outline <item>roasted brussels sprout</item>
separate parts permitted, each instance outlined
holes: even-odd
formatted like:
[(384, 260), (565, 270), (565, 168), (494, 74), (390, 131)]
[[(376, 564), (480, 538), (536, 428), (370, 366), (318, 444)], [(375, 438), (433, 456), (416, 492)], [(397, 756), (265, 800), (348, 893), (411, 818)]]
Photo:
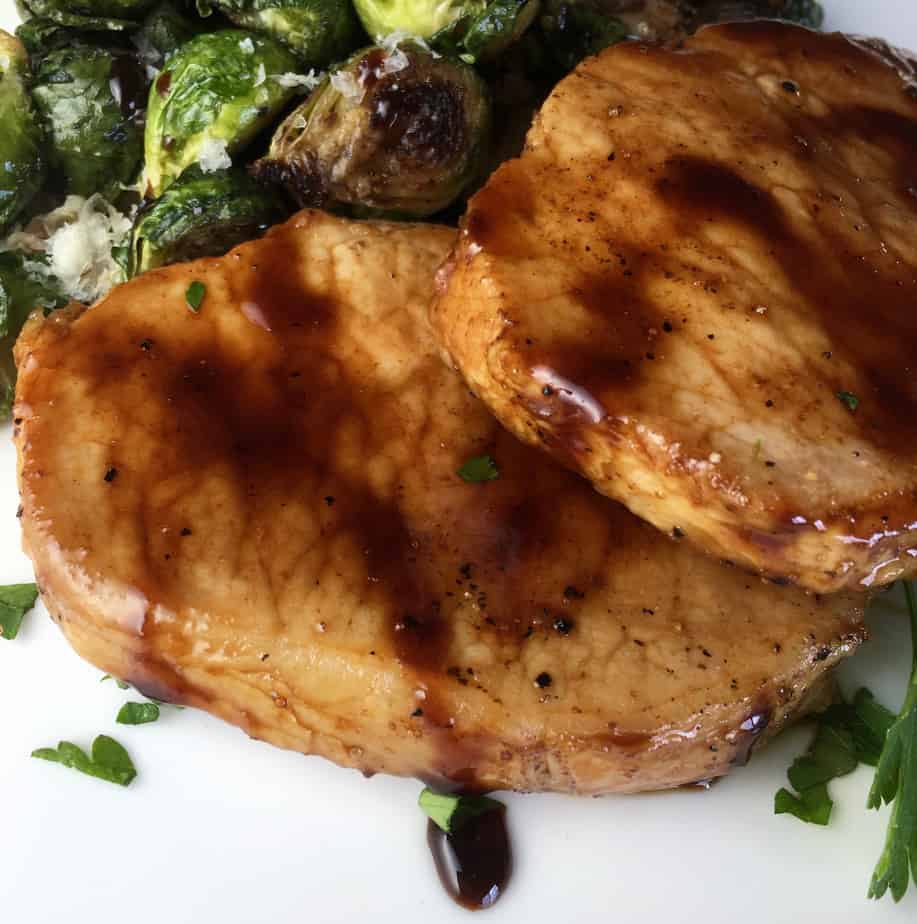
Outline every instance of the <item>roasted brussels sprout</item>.
[(609, 14), (602, 0), (545, 0), (539, 23), (547, 52), (560, 72), (567, 72), (573, 68), (583, 59), (628, 38), (631, 34), (631, 28), (623, 20)]
[(156, 197), (191, 164), (198, 162), (206, 171), (230, 167), (229, 155), (239, 150), (278, 113), (296, 89), (277, 77), (296, 70), (298, 62), (289, 51), (274, 40), (242, 30), (222, 30), (196, 36), (180, 48), (170, 59), (150, 90), (145, 137), (145, 175), (147, 196)]
[(274, 191), (258, 183), (241, 170), (222, 170), (207, 175), (195, 164), (186, 170), (159, 198), (141, 209), (135, 220), (132, 236), (130, 271), (131, 276), (159, 266), (201, 257), (222, 255), (237, 244), (258, 237), (267, 227), (284, 219), (290, 213), (285, 201)]
[(49, 141), (48, 162), (61, 173), (60, 179), (67, 192), (87, 197), (99, 191), (109, 199), (135, 178), (142, 153), (142, 132), (139, 123), (145, 89), (145, 80), (135, 56), (79, 42), (52, 51), (43, 58), (37, 70), (33, 97), (45, 123)]
[(18, 216), (40, 188), (44, 173), (44, 162), (42, 152), (42, 129), (32, 105), (26, 85), (28, 62), (25, 48), (16, 38), (0, 30), (0, 148), (0, 233), (4, 232)]
[(401, 33), (425, 39), (429, 39), (440, 33), (446, 34), (461, 21), (469, 22), (484, 13), (488, 5), (487, 0), (353, 0), (356, 11), (368, 34), (376, 41), (381, 41), (384, 37), (393, 33)]
[(237, 25), (269, 35), (292, 50), (307, 68), (322, 68), (351, 52), (357, 44), (358, 26), (350, 0), (213, 0), (215, 6)]
[(187, 17), (169, 0), (164, 0), (150, 11), (137, 31), (132, 34), (132, 40), (144, 63), (160, 70), (164, 63), (177, 49), (200, 31), (198, 25)]
[(822, 24), (824, 16), (822, 6), (815, 0), (704, 0), (697, 5), (697, 11), (691, 23), (692, 29), (708, 23), (760, 18), (771, 18), (795, 22), (814, 28), (819, 28)]
[(57, 289), (56, 282), (47, 267), (47, 259), (43, 256), (26, 256), (16, 252), (0, 252), (0, 420), (9, 419), (16, 376), (16, 370), (12, 354), (12, 349), (25, 321), (34, 309), (40, 307), (50, 310), (67, 304), (67, 300)]
[(359, 52), (328, 78), (278, 127), (267, 156), (252, 168), (258, 177), (284, 184), (300, 204), (333, 207), (355, 215), (428, 216), (450, 205), (477, 176), (483, 164), (490, 121), (488, 89), (473, 69), (456, 60), (435, 56), (413, 44), (390, 50), (378, 46)]
[[(136, 20), (116, 14), (111, 14), (99, 9), (93, 10), (90, 3), (71, 4), (66, 0), (21, 0), (20, 9), (23, 19), (27, 21), (34, 17), (54, 23), (58, 26), (82, 32), (122, 32), (134, 29), (139, 24)], [(100, 5), (107, 9), (119, 7), (117, 3), (109, 4), (104, 3)], [(149, 6), (149, 0), (144, 0), (144, 5)], [(137, 13), (143, 13), (140, 7)]]

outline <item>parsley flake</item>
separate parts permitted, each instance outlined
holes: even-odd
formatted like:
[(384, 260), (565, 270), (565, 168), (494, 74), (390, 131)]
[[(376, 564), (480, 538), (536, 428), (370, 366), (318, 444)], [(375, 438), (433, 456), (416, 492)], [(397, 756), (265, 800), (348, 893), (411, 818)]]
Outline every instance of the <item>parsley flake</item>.
[(867, 802), (869, 808), (878, 808), (883, 804), (893, 804), (883, 851), (872, 875), (868, 891), (868, 897), (879, 899), (890, 889), (894, 900), (899, 902), (905, 893), (913, 875), (917, 880), (917, 593), (913, 584), (905, 583), (904, 590), (910, 617), (913, 662), (907, 693), (901, 710), (888, 730)]
[(57, 748), (41, 748), (32, 752), (32, 757), (62, 764), (94, 777), (123, 786), (129, 785), (138, 774), (128, 753), (120, 743), (105, 735), (98, 735), (93, 742), (90, 757), (78, 746), (70, 742), (60, 741)]
[(835, 396), (847, 407), (850, 412), (855, 412), (859, 406), (860, 400), (854, 393), (847, 391), (838, 391)]
[(457, 473), (465, 482), (476, 483), (490, 481), (499, 478), (500, 472), (496, 462), (489, 454), (484, 456), (474, 457), (468, 460), (458, 469)]
[(116, 723), (127, 725), (140, 725), (155, 722), (160, 718), (160, 706), (154, 702), (127, 702), (120, 709), (116, 718)]
[(25, 615), (34, 607), (38, 594), (37, 584), (31, 583), (25, 583), (0, 586), (0, 638), (11, 640), (16, 638)]
[(199, 312), (206, 293), (206, 288), (204, 284), (199, 281), (195, 280), (188, 287), (186, 291), (186, 302), (191, 311), (195, 313)]
[(426, 787), (420, 794), (418, 803), (423, 812), (446, 834), (453, 834), (472, 818), (503, 807), (503, 803), (488, 797), (471, 795), (453, 795), (439, 794)]

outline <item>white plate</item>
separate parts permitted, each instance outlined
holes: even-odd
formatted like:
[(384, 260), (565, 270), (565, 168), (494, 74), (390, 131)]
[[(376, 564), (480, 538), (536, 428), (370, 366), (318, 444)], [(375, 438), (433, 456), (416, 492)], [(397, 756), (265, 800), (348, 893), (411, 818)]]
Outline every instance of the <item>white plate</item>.
[[(122, 920), (134, 924), (330, 924), (335, 921), (468, 922), (468, 916), (440, 892), (425, 845), (423, 818), (416, 808), (417, 782), (379, 777), (365, 782), (358, 774), (260, 744), (202, 713), (168, 710), (157, 725), (133, 728), (114, 725), (114, 715), (125, 696), (74, 655), (43, 611), (34, 613), (14, 643), (0, 642), (0, 921), (17, 924)], [(865, 811), (869, 773), (864, 769), (831, 785), (836, 804), (831, 825), (826, 830), (772, 814), (772, 799), (793, 756), (805, 746), (806, 731), (793, 730), (710, 791), (590, 800), (551, 796), (506, 796), (517, 858), (511, 889), (486, 919), (496, 924), (572, 921), (777, 924), (800, 920), (855, 924), (914, 920), (917, 888), (898, 906), (865, 900), (869, 874), (882, 846), (887, 814)], [(887, 703), (897, 705), (904, 690), (909, 647), (900, 602), (890, 602), (873, 620), (875, 637), (844, 670), (845, 685), (867, 684)], [(141, 775), (125, 790), (28, 757), (31, 749), (67, 738), (86, 746), (100, 731), (116, 735), (132, 752)], [(908, 0), (826, 0), (830, 27), (884, 36), (899, 45), (917, 47), (917, 5)], [(0, 434), (0, 582), (31, 580), (30, 564), (19, 549), (13, 452), (7, 431)], [(11, 27), (16, 19), (12, 0), (0, 0), (0, 24)]]

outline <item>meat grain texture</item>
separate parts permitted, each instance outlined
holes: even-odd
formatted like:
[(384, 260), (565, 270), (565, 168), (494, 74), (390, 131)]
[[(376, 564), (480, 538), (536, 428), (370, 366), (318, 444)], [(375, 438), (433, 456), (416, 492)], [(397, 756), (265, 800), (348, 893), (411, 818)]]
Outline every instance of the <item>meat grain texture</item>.
[(819, 592), (876, 586), (917, 572), (917, 75), (912, 58), (883, 45), (776, 23), (746, 23), (706, 28), (678, 49), (624, 43), (588, 60), (557, 87), (536, 119), (521, 158), (504, 164), (470, 203), (456, 252), (439, 276), (442, 291), (432, 312), (438, 336), (475, 393), (524, 441), (540, 446), (668, 534), (674, 532), (714, 555)]
[[(670, 540), (503, 430), (440, 358), (425, 316), (435, 270), (454, 242), (454, 231), (430, 226), (352, 222), (306, 212), (224, 257), (154, 270), (117, 289), (92, 310), (32, 319), (18, 346), (20, 373), (15, 409), (24, 541), (50, 612), (80, 655), (149, 695), (206, 709), (260, 738), (370, 773), (380, 771), (478, 787), (593, 793), (661, 788), (722, 774), (756, 742), (823, 695), (829, 668), (863, 639), (859, 600), (845, 595), (821, 599), (752, 578)], [(469, 484), (456, 474), (466, 460), (486, 454), (497, 460), (499, 479)], [(184, 294), (193, 280), (207, 287), (199, 313), (189, 311)]]

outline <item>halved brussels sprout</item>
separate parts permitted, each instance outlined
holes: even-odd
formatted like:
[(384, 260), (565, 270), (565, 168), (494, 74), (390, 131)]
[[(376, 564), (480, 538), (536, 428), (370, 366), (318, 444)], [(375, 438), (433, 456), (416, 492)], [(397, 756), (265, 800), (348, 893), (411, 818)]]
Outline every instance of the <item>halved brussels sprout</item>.
[(353, 0), (356, 11), (368, 34), (376, 41), (381, 41), (384, 37), (393, 33), (402, 33), (425, 39), (448, 30), (461, 20), (470, 21), (482, 14), (488, 6), (487, 0)]
[(213, 0), (214, 6), (236, 24), (268, 35), (290, 48), (307, 68), (322, 68), (351, 52), (357, 44), (358, 26), (350, 0)]
[(238, 244), (257, 237), (268, 227), (284, 219), (290, 211), (285, 202), (275, 191), (258, 183), (241, 170), (223, 170), (207, 175), (196, 165), (189, 168), (156, 200), (143, 207), (136, 217), (132, 237), (130, 275), (136, 275), (156, 267), (206, 256), (220, 256)]
[(44, 173), (44, 162), (42, 152), (43, 133), (25, 84), (28, 70), (27, 53), (21, 42), (0, 29), (0, 146), (0, 234), (9, 227), (40, 188)]
[(144, 76), (134, 56), (77, 41), (49, 52), (39, 64), (32, 95), (46, 125), (49, 141), (49, 164), (60, 172), (60, 179), (67, 192), (87, 197), (99, 191), (109, 199), (135, 178), (142, 154), (142, 135), (139, 123), (146, 83)]
[(222, 30), (196, 36), (181, 47), (170, 59), (150, 90), (145, 137), (145, 174), (147, 196), (156, 197), (190, 165), (198, 161), (205, 170), (221, 169), (230, 165), (229, 155), (239, 150), (275, 117), (297, 89), (277, 77), (297, 69), (296, 57), (274, 40), (242, 30)]
[(460, 39), (461, 52), (477, 61), (486, 61), (494, 59), (520, 38), (536, 19), (539, 9), (539, 0), (493, 0), (485, 10), (468, 24)]
[(308, 99), (283, 122), (273, 137), (268, 155), (252, 168), (258, 177), (284, 184), (301, 205), (336, 207), (352, 214), (421, 217), (431, 215), (452, 203), (480, 173), (484, 160), (490, 123), (490, 106), (487, 88), (472, 68), (446, 57), (438, 57), (412, 44), (389, 51), (381, 47), (369, 48), (353, 56), (341, 69), (325, 78)]
[(16, 369), (12, 354), (14, 344), (28, 316), (34, 309), (40, 307), (49, 310), (63, 306), (69, 300), (56, 288), (56, 281), (47, 268), (47, 259), (43, 256), (26, 256), (16, 251), (0, 252), (0, 420), (9, 419), (16, 376)]

